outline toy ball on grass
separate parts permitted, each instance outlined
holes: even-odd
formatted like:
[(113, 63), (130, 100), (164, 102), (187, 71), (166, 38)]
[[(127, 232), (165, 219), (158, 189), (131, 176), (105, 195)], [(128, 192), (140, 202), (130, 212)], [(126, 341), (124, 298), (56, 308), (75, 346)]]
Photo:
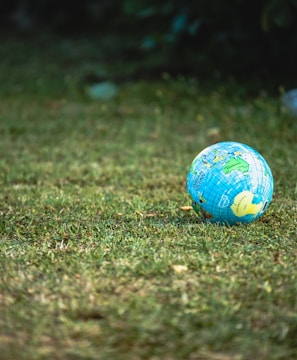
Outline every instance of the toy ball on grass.
[(274, 183), (272, 173), (269, 166), (263, 156), (255, 150), (247, 145), (235, 142), (221, 142), (210, 146), (200, 152), (192, 162), (187, 178), (187, 189), (193, 201), (193, 208), (202, 218), (209, 222), (233, 225), (239, 223), (249, 223), (259, 218), (265, 211), (269, 205), (272, 199)]

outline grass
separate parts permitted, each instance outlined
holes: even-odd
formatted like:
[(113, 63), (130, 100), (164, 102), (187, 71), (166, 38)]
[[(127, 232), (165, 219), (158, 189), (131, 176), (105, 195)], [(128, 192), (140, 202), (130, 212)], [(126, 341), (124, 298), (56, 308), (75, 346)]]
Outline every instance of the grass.
[[(119, 72), (118, 64), (109, 67), (95, 45), (82, 40), (73, 43), (60, 40), (46, 45), (9, 40), (1, 45), (0, 155), (1, 211), (0, 224), (0, 359), (15, 359), (204, 359), (208, 360), (279, 359), (297, 359), (296, 195), (297, 191), (296, 166), (297, 140), (296, 121), (280, 105), (278, 99), (267, 95), (260, 88), (257, 96), (243, 97), (245, 87), (228, 83), (206, 88), (196, 80), (164, 76), (159, 80), (121, 83), (118, 97), (106, 102), (92, 101), (84, 95), (84, 78), (89, 71)], [(191, 205), (185, 190), (185, 179), (191, 161), (202, 148), (217, 140), (241, 141), (258, 149), (270, 163), (275, 179), (274, 201), (262, 219), (247, 226), (226, 227), (201, 223), (193, 212), (180, 211), (180, 206)]]

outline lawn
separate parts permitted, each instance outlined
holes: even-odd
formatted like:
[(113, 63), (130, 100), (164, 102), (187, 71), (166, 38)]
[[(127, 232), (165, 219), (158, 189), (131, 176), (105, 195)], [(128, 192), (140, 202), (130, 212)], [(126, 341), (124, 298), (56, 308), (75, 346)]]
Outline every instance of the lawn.
[[(297, 296), (296, 245), (297, 177), (296, 173), (297, 121), (281, 106), (278, 96), (272, 95), (262, 86), (251, 94), (245, 86), (234, 81), (213, 83), (207, 86), (196, 79), (164, 74), (157, 80), (129, 80), (134, 64), (107, 63), (98, 46), (86, 40), (31, 41), (11, 39), (0, 43), (0, 185), (0, 358), (4, 360), (141, 359), (269, 360), (297, 358)], [(185, 188), (186, 176), (193, 158), (205, 147), (219, 140), (242, 141), (262, 153), (271, 167), (275, 182), (274, 199), (263, 217), (247, 226), (240, 225), (232, 227), (206, 224), (200, 221), (193, 211), (180, 210), (191, 203)], [(84, 92), (91, 74), (117, 74), (125, 72), (125, 81), (120, 82), (117, 96), (107, 101), (89, 99)]]

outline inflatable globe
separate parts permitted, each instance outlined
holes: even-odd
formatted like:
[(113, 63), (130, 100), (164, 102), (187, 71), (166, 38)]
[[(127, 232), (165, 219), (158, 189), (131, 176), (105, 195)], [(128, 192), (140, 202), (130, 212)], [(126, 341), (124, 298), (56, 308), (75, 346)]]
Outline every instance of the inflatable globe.
[(193, 201), (192, 206), (199, 216), (209, 222), (233, 225), (239, 223), (249, 223), (259, 218), (265, 211), (271, 202), (273, 193), (273, 177), (269, 166), (263, 156), (255, 150), (247, 145), (235, 142), (221, 142), (210, 146), (200, 152), (192, 162), (187, 178), (187, 189)]

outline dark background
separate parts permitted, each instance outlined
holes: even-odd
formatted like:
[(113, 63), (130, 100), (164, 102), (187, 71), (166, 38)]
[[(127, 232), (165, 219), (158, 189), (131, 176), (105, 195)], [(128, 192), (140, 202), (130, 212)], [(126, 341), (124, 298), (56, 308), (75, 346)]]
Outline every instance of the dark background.
[(153, 59), (147, 64), (146, 73), (152, 77), (163, 71), (171, 73), (181, 73), (204, 77), (232, 75), (241, 78), (259, 77), (265, 79), (276, 79), (297, 84), (297, 0), (261, 0), (257, 1), (245, 0), (113, 0), (63, 0), (3, 0), (0, 5), (1, 39), (8, 37), (28, 38), (43, 34), (50, 34), (61, 37), (89, 37), (99, 44), (101, 40), (109, 41), (114, 55), (121, 56), (124, 62), (146, 58)]

